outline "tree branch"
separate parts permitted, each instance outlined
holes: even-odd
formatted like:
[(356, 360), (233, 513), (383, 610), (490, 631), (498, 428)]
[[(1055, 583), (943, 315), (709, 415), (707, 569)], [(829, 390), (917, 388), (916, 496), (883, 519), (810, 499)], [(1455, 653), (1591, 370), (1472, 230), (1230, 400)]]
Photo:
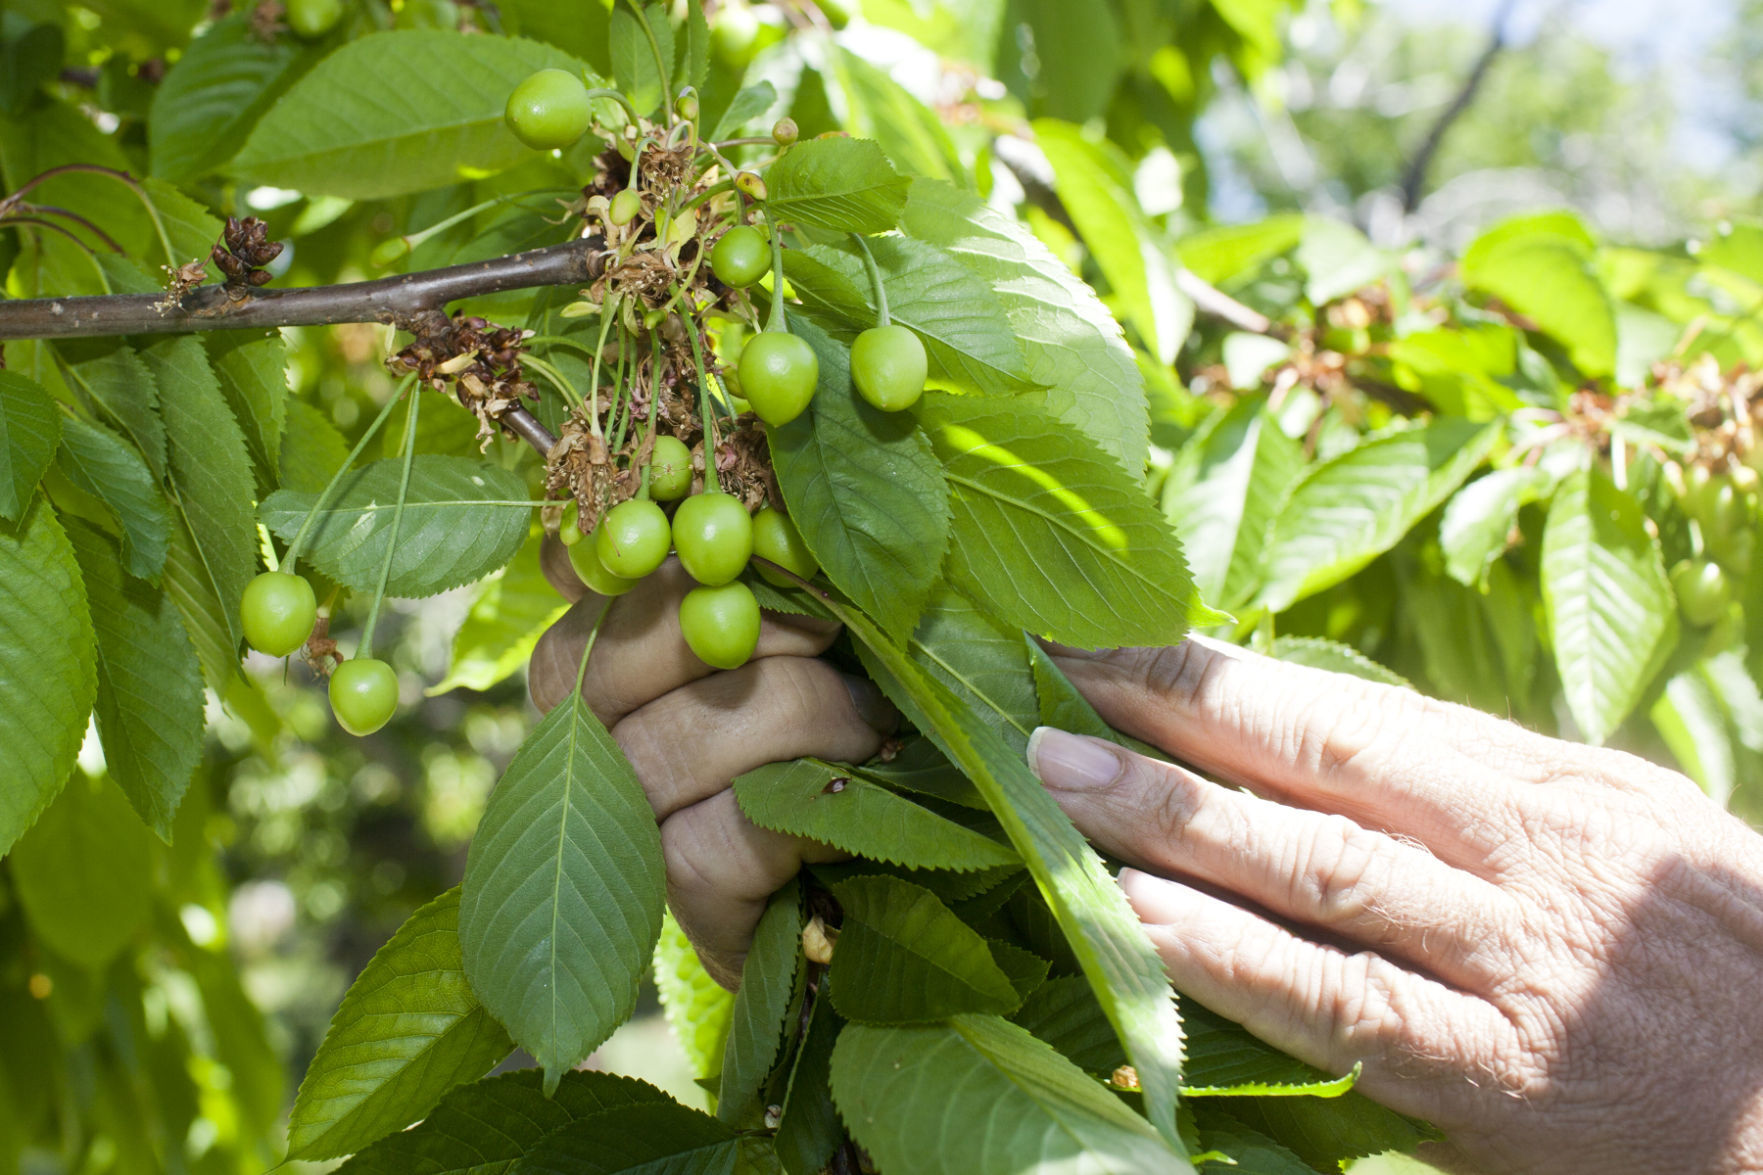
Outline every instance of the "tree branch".
[[(375, 322), (410, 330), (422, 315), (439, 311), (448, 301), (520, 289), (587, 284), (603, 274), (608, 256), (603, 238), (594, 236), (488, 260), (363, 282), (284, 290), (244, 289), (223, 285), (203, 285), (170, 302), (164, 294), (114, 295), (0, 301), (0, 340), (182, 332)], [(557, 439), (524, 408), (516, 406), (503, 411), (496, 419), (546, 457)]]
[(604, 240), (596, 236), (483, 261), (356, 283), (283, 290), (243, 290), (222, 285), (201, 285), (169, 305), (164, 294), (114, 295), (0, 301), (0, 340), (139, 334), (371, 322), (407, 328), (418, 315), (457, 299), (521, 289), (589, 283), (599, 277), (605, 266)]
[(1406, 169), (1402, 185), (1402, 207), (1404, 214), (1412, 214), (1420, 204), (1431, 163), (1451, 125), (1470, 107), (1493, 62), (1505, 46), (1505, 28), (1515, 0), (1504, 0), (1492, 19), (1489, 40), (1453, 100), (1442, 112), (1431, 128)]

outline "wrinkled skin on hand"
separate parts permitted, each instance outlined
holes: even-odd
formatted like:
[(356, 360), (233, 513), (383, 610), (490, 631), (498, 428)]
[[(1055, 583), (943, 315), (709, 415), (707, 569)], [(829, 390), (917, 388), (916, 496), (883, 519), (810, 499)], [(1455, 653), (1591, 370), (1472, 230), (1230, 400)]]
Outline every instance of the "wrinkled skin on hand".
[(529, 682), (534, 703), (547, 712), (573, 688), (587, 638), (603, 609), (607, 609), (582, 686), (584, 698), (631, 761), (660, 823), (670, 906), (713, 978), (733, 989), (766, 898), (796, 875), (803, 863), (839, 860), (842, 855), (821, 844), (760, 829), (741, 815), (729, 784), (737, 776), (768, 763), (806, 756), (861, 762), (874, 756), (899, 719), (869, 682), (848, 677), (817, 658), (836, 638), (838, 626), (808, 618), (765, 613), (754, 659), (739, 669), (720, 673), (697, 659), (685, 644), (676, 615), (681, 597), (696, 584), (672, 558), (634, 590), (611, 601), (587, 591), (571, 569), (563, 546), (547, 540), (542, 556), (547, 579), (574, 604), (539, 641), (531, 660)]
[(1365, 1063), (1359, 1090), (1397, 1110), (1432, 1120), (1448, 1139), (1425, 1158), (1460, 1171), (1557, 1174), (1763, 1171), (1763, 839), (1705, 797), (1688, 779), (1629, 755), (1545, 738), (1476, 711), (1433, 701), (1413, 692), (1272, 661), (1236, 648), (1195, 640), (1174, 648), (1090, 654), (1055, 649), (1061, 667), (1112, 726), (1167, 751), (1187, 767), (1151, 760), (1101, 741), (1045, 730), (1030, 744), (1031, 765), (1090, 839), (1132, 866), (1120, 879), (1180, 989), (1290, 1053), (1335, 1073)]
[[(1552, 740), (1464, 707), (1198, 640), (1171, 648), (1091, 654), (1055, 648), (1057, 662), (1113, 727), (1166, 750), (1182, 767), (1058, 731), (1037, 731), (1029, 762), (1082, 831), (1129, 866), (1120, 880), (1180, 989), (1297, 1057), (1337, 1073), (1365, 1063), (1359, 1090), (1397, 1110), (1433, 1121), (1448, 1137), (1424, 1157), (1456, 1171), (1545, 1175), (1763, 1171), (1763, 840), (1679, 775), (1623, 753)], [(754, 828), (738, 811), (727, 782), (745, 769), (805, 754), (859, 761), (874, 753), (894, 717), (877, 695), (814, 659), (836, 633), (810, 620), (767, 616), (755, 663), (714, 676), (685, 649), (672, 614), (687, 580), (672, 566), (613, 605), (583, 688), (635, 765), (661, 821), (672, 907), (715, 977), (732, 986), (767, 894), (830, 849)], [(533, 697), (548, 708), (572, 685), (583, 639), (604, 601), (588, 596), (543, 639), (533, 659)], [(552, 556), (556, 583), (580, 593), (566, 561)]]

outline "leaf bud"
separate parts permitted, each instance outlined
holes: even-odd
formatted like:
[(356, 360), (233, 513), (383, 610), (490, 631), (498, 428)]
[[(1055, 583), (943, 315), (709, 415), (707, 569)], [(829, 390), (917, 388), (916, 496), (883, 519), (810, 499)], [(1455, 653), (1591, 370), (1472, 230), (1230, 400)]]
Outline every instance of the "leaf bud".
[(756, 172), (744, 170), (736, 175), (734, 182), (737, 190), (750, 199), (757, 201), (764, 201), (767, 196), (767, 189), (764, 181)]

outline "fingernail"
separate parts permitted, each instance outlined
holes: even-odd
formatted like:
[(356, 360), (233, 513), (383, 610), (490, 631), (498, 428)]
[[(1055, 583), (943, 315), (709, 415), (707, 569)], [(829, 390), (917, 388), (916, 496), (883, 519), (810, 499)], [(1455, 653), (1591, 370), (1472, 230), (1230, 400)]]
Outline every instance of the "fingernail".
[(1073, 791), (1103, 788), (1112, 783), (1121, 773), (1121, 759), (1109, 745), (1098, 740), (1079, 736), (1051, 727), (1041, 726), (1032, 731), (1025, 755), (1031, 769), (1048, 788)]
[(898, 711), (872, 682), (865, 678), (848, 674), (841, 674), (857, 713), (864, 722), (880, 734), (891, 735), (898, 729), (901, 717)]

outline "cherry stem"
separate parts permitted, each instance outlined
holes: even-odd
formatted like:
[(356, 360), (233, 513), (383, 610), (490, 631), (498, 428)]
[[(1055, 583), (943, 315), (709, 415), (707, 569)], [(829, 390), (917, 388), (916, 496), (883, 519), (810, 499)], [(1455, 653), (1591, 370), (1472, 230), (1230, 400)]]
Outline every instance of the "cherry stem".
[(352, 469), (356, 461), (385, 422), (398, 402), (417, 378), (413, 373), (403, 379), (316, 500), (290, 544), (277, 570), (293, 574), (299, 554), (315, 520), (328, 506), (342, 480)]
[(703, 358), (698, 323), (686, 318), (684, 323), (693, 354), (700, 401), (700, 412), (702, 424), (705, 473), (705, 491), (711, 493), (720, 492), (720, 485), (716, 467), (716, 444), (714, 419), (712, 413), (709, 380)]
[(860, 234), (852, 234), (862, 254), (876, 297), (878, 313), (877, 327), (888, 327), (891, 323), (888, 300), (881, 273), (865, 238)]
[(788, 332), (783, 291), (783, 255), (780, 227), (767, 206), (764, 212), (771, 240), (772, 258), (772, 285), (770, 315), (764, 329), (768, 331)]
[(604, 440), (599, 419), (599, 381), (603, 355), (610, 326), (617, 309), (617, 301), (610, 297), (603, 302), (601, 310), (602, 320), (598, 341), (594, 353), (590, 381), (590, 400), (589, 421), (590, 435)]
[(412, 471), (418, 433), (418, 419), (421, 400), (420, 390), (409, 397), (410, 408), (407, 424), (407, 434), (397, 502), (393, 514), (388, 537), (388, 544), (375, 594), (357, 652), (357, 658), (368, 658), (372, 656), (374, 634), (385, 596), (392, 563), (395, 554)]

